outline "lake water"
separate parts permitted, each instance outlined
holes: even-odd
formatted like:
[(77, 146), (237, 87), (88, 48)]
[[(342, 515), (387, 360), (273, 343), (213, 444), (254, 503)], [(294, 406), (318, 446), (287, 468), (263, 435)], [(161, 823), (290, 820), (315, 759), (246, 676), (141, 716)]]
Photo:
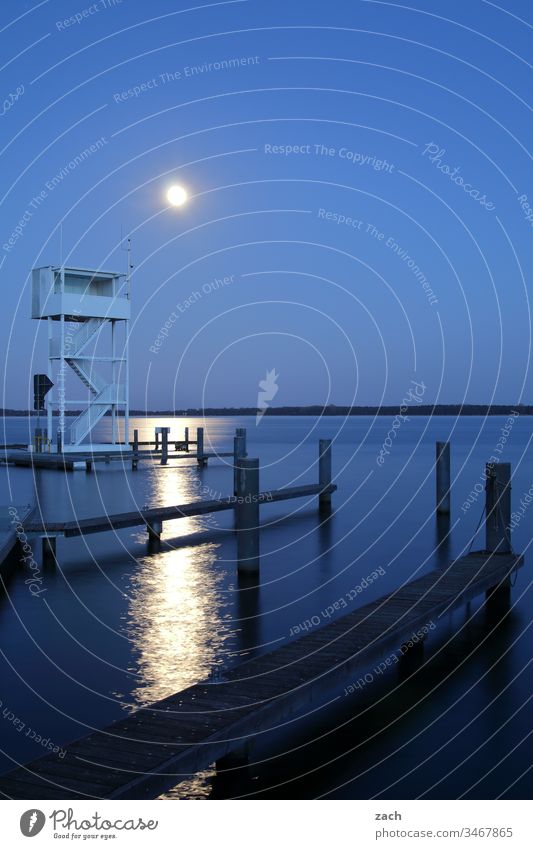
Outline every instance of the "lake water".
[[(164, 523), (163, 551), (150, 554), (142, 527), (58, 542), (58, 567), (42, 571), (42, 593), (34, 598), (27, 588), (28, 573), (19, 568), (8, 581), (0, 600), (0, 770), (45, 754), (46, 741), (59, 746), (108, 724), (135, 707), (146, 705), (288, 641), (293, 627), (327, 609), (380, 566), (380, 577), (356, 595), (350, 607), (362, 605), (460, 554), (468, 547), (483, 512), (483, 466), (493, 453), (513, 466), (513, 506), (517, 505), (533, 484), (530, 418), (514, 418), (501, 445), (506, 418), (413, 418), (400, 426), (382, 466), (376, 462), (391, 426), (391, 418), (350, 418), (264, 417), (257, 426), (254, 418), (132, 419), (141, 439), (153, 439), (154, 425), (171, 425), (171, 437), (182, 438), (184, 426), (205, 428), (206, 450), (231, 451), (236, 426), (247, 427), (249, 457), (260, 457), (262, 490), (317, 481), (318, 438), (332, 437), (335, 492), (331, 519), (320, 521), (315, 498), (262, 506), (260, 588), (238, 582), (231, 512)], [(356, 698), (338, 693), (333, 705), (258, 746), (250, 775), (231, 788), (210, 769), (176, 788), (166, 797), (399, 798), (494, 798), (530, 798), (532, 782), (532, 600), (529, 551), (533, 513), (526, 512), (513, 533), (513, 546), (527, 555), (513, 592), (513, 610), (495, 630), (475, 604), (441, 620), (427, 642), (427, 662), (417, 676), (400, 678), (397, 669), (379, 677)], [(136, 472), (115, 463), (98, 465), (94, 474), (0, 467), (3, 504), (37, 501), (37, 513), (50, 521), (124, 511), (146, 505), (175, 504), (232, 493), (231, 458), (220, 458), (201, 470), (193, 460), (172, 458), (166, 467), (143, 461)], [(434, 441), (452, 441), (452, 514), (450, 526), (435, 521)], [(4, 442), (28, 442), (27, 419), (5, 418)], [(109, 439), (110, 420), (101, 425), (101, 437)], [(473, 548), (484, 548), (484, 536), (480, 531)], [(470, 509), (461, 508), (472, 491)]]

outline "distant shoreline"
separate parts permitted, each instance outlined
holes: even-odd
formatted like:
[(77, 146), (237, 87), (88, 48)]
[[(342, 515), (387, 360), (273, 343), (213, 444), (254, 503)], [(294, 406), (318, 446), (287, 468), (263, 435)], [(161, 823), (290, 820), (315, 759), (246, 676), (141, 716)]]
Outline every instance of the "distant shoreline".
[[(440, 404), (408, 406), (405, 416), (505, 416), (514, 412), (526, 416), (533, 415), (533, 405), (490, 405), (454, 404), (444, 405)], [(325, 407), (314, 405), (315, 406), (273, 407), (261, 412), (265, 415), (277, 417), (288, 416), (335, 416), (339, 417), (356, 416), (395, 416), (398, 412), (400, 406), (360, 406), (354, 407), (329, 405)], [(195, 408), (175, 410), (130, 410), (130, 416), (138, 418), (169, 417), (176, 418), (199, 417), (233, 417), (256, 416), (257, 408)], [(2, 417), (37, 417), (36, 411), (4, 409), (0, 411)], [(78, 415), (80, 411), (71, 410), (64, 414), (68, 416)], [(47, 412), (40, 411), (43, 419)], [(54, 412), (54, 418), (58, 413)]]

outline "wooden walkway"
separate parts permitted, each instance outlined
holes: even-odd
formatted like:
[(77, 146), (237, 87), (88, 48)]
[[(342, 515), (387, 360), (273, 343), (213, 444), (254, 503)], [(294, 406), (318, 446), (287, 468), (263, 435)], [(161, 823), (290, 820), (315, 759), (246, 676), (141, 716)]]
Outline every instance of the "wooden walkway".
[[(219, 499), (194, 502), (180, 505), (151, 508), (117, 514), (111, 514), (94, 517), (61, 522), (31, 522), (26, 525), (26, 533), (55, 536), (73, 537), (142, 525), (151, 526), (155, 523), (227, 510), (235, 508), (237, 501), (235, 495)], [(267, 504), (297, 498), (311, 497), (323, 493), (332, 493), (338, 488), (334, 484), (324, 487), (319, 484), (311, 484), (258, 493), (257, 499), (260, 504)]]
[(0, 573), (2, 570), (2, 565), (12, 551), (17, 541), (17, 525), (26, 533), (27, 524), (29, 524), (29, 519), (33, 513), (35, 508), (31, 505), (15, 506), (17, 505), (2, 505), (0, 508)]
[[(117, 462), (130, 465), (135, 454), (129, 450), (115, 450), (110, 447), (109, 451), (53, 453), (30, 451), (23, 449), (13, 449), (2, 451), (0, 455), (0, 464), (23, 467), (43, 468), (67, 471), (86, 468), (87, 464)], [(205, 452), (201, 455), (191, 452), (181, 452), (177, 451), (168, 453), (168, 459), (207, 460), (234, 456), (234, 452)], [(138, 460), (146, 460), (153, 459), (159, 461), (162, 453), (160, 449), (137, 451), (135, 455)]]
[(497, 555), (479, 552), (460, 559), (445, 570), (435, 570), (403, 586), (396, 591), (271, 652), (240, 665), (227, 673), (222, 683), (199, 683), (67, 746), (64, 758), (51, 754), (0, 777), (0, 796), (18, 799), (109, 798), (152, 798), (240, 747), (258, 732), (274, 728), (310, 705), (326, 685), (341, 685), (361, 674), (361, 665), (405, 644), (413, 634), (478, 595), (499, 586), (505, 593), (513, 572), (524, 564), (522, 555)]

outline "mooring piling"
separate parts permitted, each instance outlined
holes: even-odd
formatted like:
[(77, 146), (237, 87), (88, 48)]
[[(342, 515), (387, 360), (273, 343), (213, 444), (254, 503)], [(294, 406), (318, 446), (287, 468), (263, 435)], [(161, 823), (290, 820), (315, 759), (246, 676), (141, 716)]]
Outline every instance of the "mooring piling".
[(162, 526), (163, 524), (161, 520), (154, 519), (149, 522), (146, 525), (149, 541), (160, 540), (162, 531)]
[[(486, 551), (500, 555), (507, 555), (512, 553), (511, 535), (511, 467), (509, 463), (489, 463), (486, 467), (486, 503), (485, 507), (486, 519)], [(508, 574), (499, 583), (492, 586), (486, 591), (487, 607), (490, 615), (504, 614), (508, 611), (511, 601), (511, 579)]]
[(240, 781), (244, 778), (250, 779), (251, 757), (251, 744), (249, 740), (244, 741), (217, 760), (215, 765), (217, 781), (229, 787)]
[(202, 426), (201, 428), (197, 428), (197, 460), (198, 466), (203, 467), (207, 465), (207, 457), (204, 452), (204, 430)]
[(186, 453), (189, 453), (189, 428), (187, 425), (185, 428), (184, 438), (185, 450)]
[(132, 470), (138, 469), (139, 440), (138, 435), (138, 429), (134, 429), (133, 447), (132, 460)]
[(510, 527), (511, 517), (511, 467), (509, 463), (489, 463), (486, 467), (486, 550), (500, 554), (512, 552)]
[(239, 464), (237, 479), (236, 511), (237, 553), (237, 563), (239, 574), (258, 574), (260, 565), (259, 526), (259, 458), (241, 458)]
[(165, 427), (161, 431), (162, 442), (161, 453), (161, 465), (167, 465), (168, 459), (168, 438), (170, 429)]
[(54, 565), (56, 564), (56, 543), (57, 539), (56, 535), (47, 535), (42, 535), (42, 560), (43, 566)]
[(450, 515), (450, 494), (451, 479), (450, 470), (450, 442), (444, 442), (436, 441), (436, 512), (440, 515)]
[(319, 508), (331, 508), (331, 495), (332, 461), (331, 447), (332, 443), (332, 439), (319, 439), (319, 484), (321, 488), (319, 495)]
[(237, 495), (238, 485), (238, 472), (240, 460), (247, 456), (246, 445), (246, 428), (237, 428), (234, 440), (234, 495)]

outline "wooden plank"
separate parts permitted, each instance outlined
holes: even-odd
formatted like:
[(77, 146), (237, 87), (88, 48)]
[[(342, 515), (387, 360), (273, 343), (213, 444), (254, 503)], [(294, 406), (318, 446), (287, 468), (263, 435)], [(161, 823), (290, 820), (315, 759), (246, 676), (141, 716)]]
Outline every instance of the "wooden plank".
[[(60, 522), (28, 523), (27, 532), (39, 534), (49, 533), (54, 534), (61, 534), (66, 537), (73, 537), (149, 524), (154, 521), (169, 521), (181, 518), (186, 518), (235, 508), (236, 500), (235, 496), (228, 496), (221, 499), (194, 502), (180, 505), (152, 508), (147, 508), (141, 511), (134, 511)], [(305, 486), (295, 487), (259, 493), (259, 501), (264, 504), (315, 495), (321, 491), (318, 483)], [(331, 485), (328, 490), (335, 491), (336, 485)]]
[(524, 564), (521, 556), (483, 554), (457, 561), (446, 570), (435, 570), (297, 640), (285, 644), (268, 654), (246, 661), (226, 674), (225, 680), (216, 684), (201, 683), (135, 712), (100, 732), (96, 732), (66, 747), (67, 755), (63, 762), (57, 755), (47, 755), (24, 768), (17, 769), (0, 778), (0, 794), (15, 798), (32, 798), (28, 789), (36, 790), (36, 797), (49, 798), (55, 784), (56, 798), (128, 798), (156, 794), (174, 785), (179, 779), (206, 767), (259, 729), (265, 731), (310, 705), (314, 695), (323, 685), (343, 682), (359, 668), (361, 661), (381, 657), (386, 647), (392, 644), (397, 648), (432, 615), (436, 617), (441, 609), (455, 609), (490, 586), (494, 586)]

